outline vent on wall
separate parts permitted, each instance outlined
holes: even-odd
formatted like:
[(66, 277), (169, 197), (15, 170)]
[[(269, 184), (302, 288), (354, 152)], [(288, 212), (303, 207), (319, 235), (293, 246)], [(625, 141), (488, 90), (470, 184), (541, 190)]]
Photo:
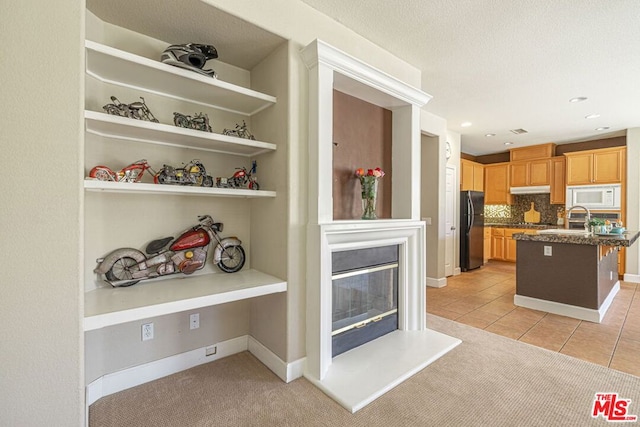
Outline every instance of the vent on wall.
[(521, 129), (513, 129), (509, 131), (516, 135), (528, 133), (528, 131), (524, 129), (520, 128)]

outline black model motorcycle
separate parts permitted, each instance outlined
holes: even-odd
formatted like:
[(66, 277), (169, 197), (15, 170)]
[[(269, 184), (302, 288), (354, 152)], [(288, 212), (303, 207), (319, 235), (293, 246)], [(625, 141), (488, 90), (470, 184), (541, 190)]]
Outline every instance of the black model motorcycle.
[(175, 168), (166, 164), (158, 171), (154, 177), (154, 182), (158, 184), (189, 185), (207, 187), (213, 187), (213, 178), (207, 174), (204, 165), (198, 160), (192, 160), (183, 167), (181, 168)]
[(190, 129), (200, 130), (201, 131), (212, 132), (212, 128), (211, 128), (207, 114), (198, 113), (194, 116), (186, 115), (178, 112), (174, 112), (174, 122), (175, 126)]
[(139, 97), (143, 102), (135, 102), (128, 104), (121, 103), (114, 95), (109, 98), (114, 102), (109, 104), (104, 105), (103, 108), (108, 114), (140, 120), (148, 121), (156, 123), (159, 123), (147, 106), (143, 97)]

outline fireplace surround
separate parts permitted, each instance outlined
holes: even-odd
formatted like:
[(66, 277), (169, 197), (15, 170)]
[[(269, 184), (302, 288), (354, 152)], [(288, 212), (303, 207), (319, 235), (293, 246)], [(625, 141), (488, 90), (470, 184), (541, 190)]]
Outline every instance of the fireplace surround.
[[(355, 412), (442, 356), (459, 344), (459, 340), (426, 328), (426, 224), (420, 220), (420, 109), (431, 97), (317, 39), (302, 50), (301, 55), (309, 70), (309, 161), (306, 290), (306, 354), (304, 376), (348, 410)], [(392, 136), (391, 140), (393, 179), (391, 183), (391, 218), (372, 221), (352, 220), (334, 220), (332, 189), (332, 151), (333, 147), (332, 110), (334, 89), (391, 111), (392, 115)], [(335, 355), (333, 351), (333, 256), (346, 251), (369, 250), (393, 245), (397, 250), (397, 298), (397, 327), (377, 338)]]

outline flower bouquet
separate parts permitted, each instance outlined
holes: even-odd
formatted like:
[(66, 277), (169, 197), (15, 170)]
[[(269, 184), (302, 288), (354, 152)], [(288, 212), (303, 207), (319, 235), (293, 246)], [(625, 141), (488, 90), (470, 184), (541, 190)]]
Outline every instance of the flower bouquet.
[(377, 193), (378, 180), (386, 174), (380, 168), (368, 169), (366, 174), (364, 168), (358, 168), (355, 172), (356, 177), (360, 180), (361, 187), (362, 203), (363, 214), (362, 219), (366, 220), (377, 219), (376, 212), (375, 213)]

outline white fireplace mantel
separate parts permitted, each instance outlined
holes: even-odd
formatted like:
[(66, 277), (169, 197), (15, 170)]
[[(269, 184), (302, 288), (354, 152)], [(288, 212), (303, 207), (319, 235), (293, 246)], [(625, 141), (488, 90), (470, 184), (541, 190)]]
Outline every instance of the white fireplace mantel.
[[(306, 313), (306, 350), (305, 377), (346, 408), (354, 412), (417, 372), (457, 345), (460, 341), (426, 328), (426, 235), (424, 222), (420, 220), (420, 108), (432, 97), (317, 39), (300, 52), (309, 70), (309, 182), (308, 193)], [(333, 94), (335, 89), (392, 111), (392, 218), (372, 221), (334, 221), (332, 192)], [(399, 245), (398, 298), (399, 329), (333, 358), (331, 348), (332, 318), (332, 254), (339, 251), (383, 246)]]

